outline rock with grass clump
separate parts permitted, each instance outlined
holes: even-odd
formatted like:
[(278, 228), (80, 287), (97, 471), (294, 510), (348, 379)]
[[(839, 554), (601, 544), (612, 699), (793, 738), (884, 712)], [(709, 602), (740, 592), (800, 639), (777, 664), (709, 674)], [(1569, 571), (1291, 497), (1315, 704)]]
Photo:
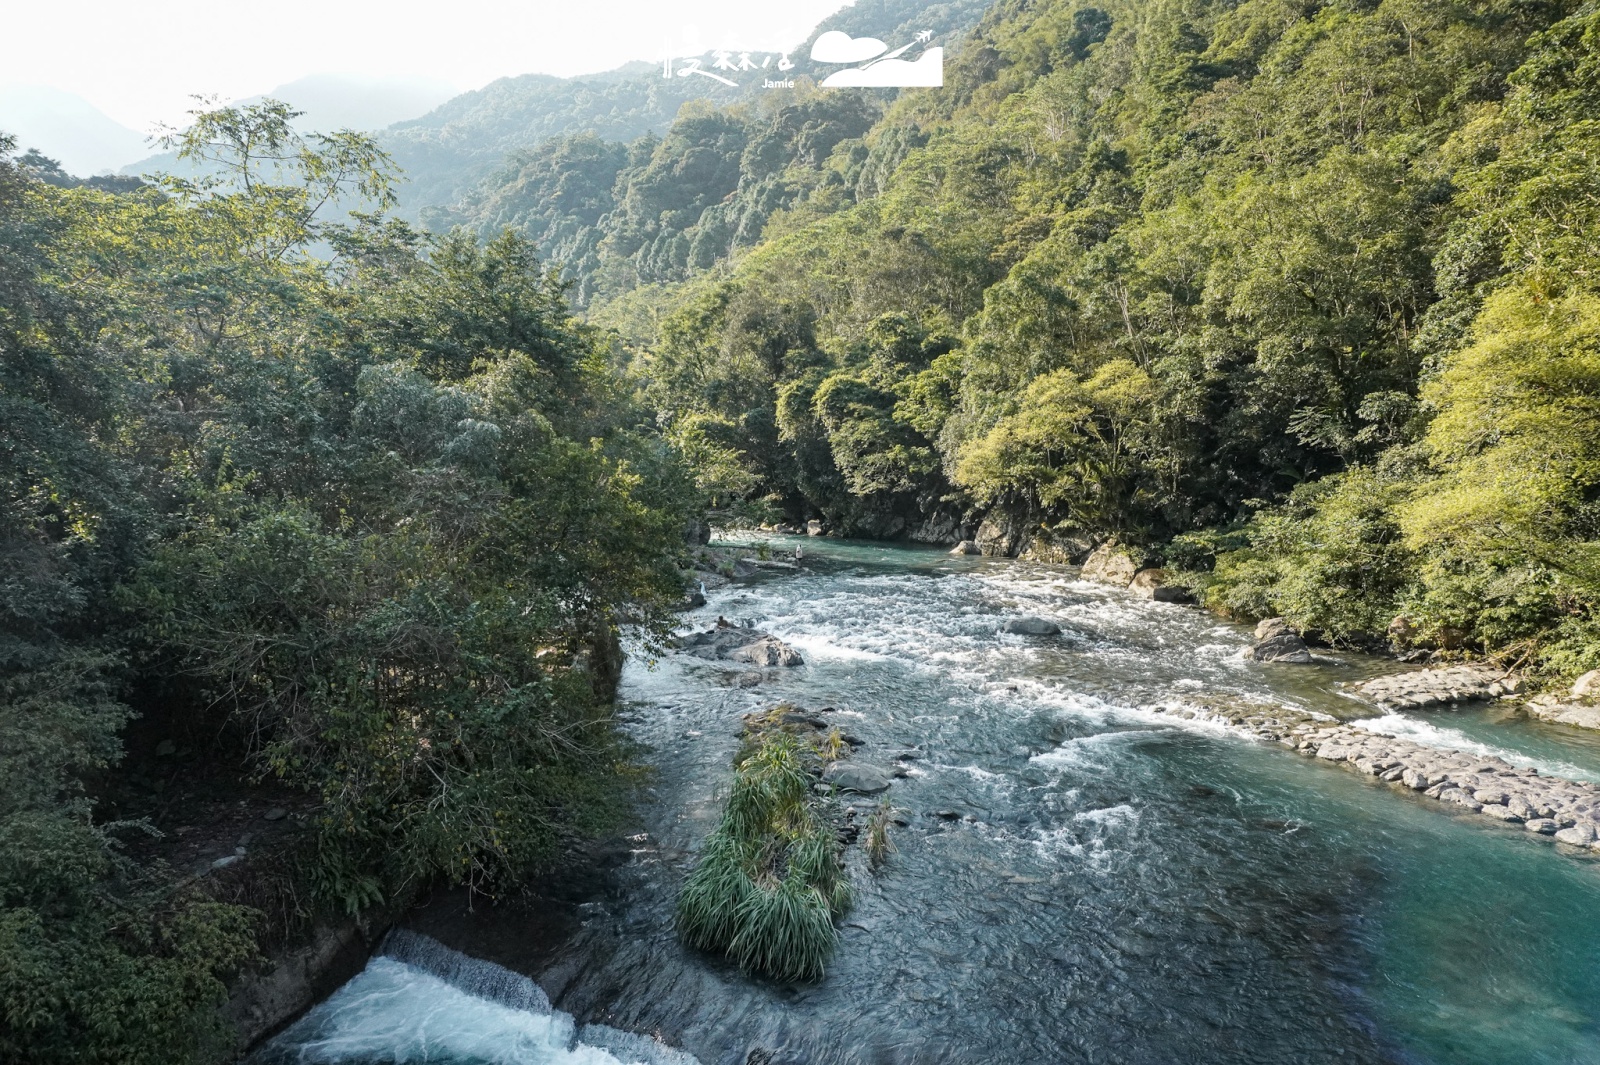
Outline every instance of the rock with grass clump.
[(820, 979), (839, 938), (834, 922), (850, 905), (850, 886), (842, 864), (837, 830), (822, 813), (822, 798), (813, 792), (808, 752), (792, 734), (772, 730), (756, 737), (754, 749), (737, 763), (733, 786), (720, 823), (704, 841), (699, 862), (677, 900), (677, 927), (684, 942), (693, 947), (726, 954), (745, 971), (783, 980), (803, 981)]

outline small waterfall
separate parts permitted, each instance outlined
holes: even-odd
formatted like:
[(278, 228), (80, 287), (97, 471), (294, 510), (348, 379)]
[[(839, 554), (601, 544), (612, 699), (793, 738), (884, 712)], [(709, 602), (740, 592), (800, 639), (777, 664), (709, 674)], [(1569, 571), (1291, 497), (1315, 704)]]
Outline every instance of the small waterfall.
[(432, 975), (466, 994), (524, 1012), (543, 1014), (552, 1013), (552, 1007), (547, 995), (534, 980), (491, 962), (478, 959), (454, 950), (425, 935), (401, 928), (397, 928), (388, 933), (377, 952), (378, 956), (390, 958)]
[(413, 931), (392, 931), (364, 970), (252, 1056), (249, 1065), (670, 1065), (700, 1065), (692, 1055), (665, 1046), (651, 1038), (600, 1026), (585, 1026), (580, 1033), (571, 1015), (553, 1009), (537, 982), (501, 966), (465, 955)]

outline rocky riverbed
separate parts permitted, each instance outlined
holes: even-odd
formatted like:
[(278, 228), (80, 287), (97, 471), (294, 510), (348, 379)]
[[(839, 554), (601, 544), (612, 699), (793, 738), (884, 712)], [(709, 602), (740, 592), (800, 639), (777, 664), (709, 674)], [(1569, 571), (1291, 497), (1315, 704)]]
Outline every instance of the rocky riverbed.
[(1282, 707), (1210, 707), (1188, 700), (1157, 705), (1152, 709), (1181, 719), (1210, 722), (1260, 740), (1278, 743), (1298, 753), (1345, 767), (1398, 789), (1413, 791), (1448, 807), (1549, 838), (1572, 849), (1569, 853), (1600, 851), (1600, 785), (1541, 774), (1535, 768), (1514, 766), (1499, 758), (1480, 758), (1463, 752), (1432, 747), (1352, 724)]
[[(806, 550), (793, 573), (704, 574), (709, 601), (684, 626), (697, 647), (628, 667), (623, 723), (655, 767), (635, 831), (618, 843), (601, 885), (572, 892), (560, 941), (525, 950), (528, 929), (556, 907), (478, 907), (455, 925), (421, 927), (449, 944), (538, 978), (557, 1008), (585, 1021), (656, 1036), (708, 1064), (943, 1065), (976, 1061), (1294, 1062), (1298, 1065), (1558, 1065), (1599, 1060), (1599, 876), (1586, 844), (1537, 845), (1588, 826), (1600, 769), (1600, 740), (1517, 714), (1523, 696), (1481, 697), (1451, 678), (1366, 656), (1315, 652), (1302, 664), (1248, 658), (1248, 630), (1050, 565), (796, 537), (770, 546), (775, 558)], [(684, 948), (672, 923), (677, 892), (720, 813), (746, 715), (774, 716), (781, 723), (858, 747), (822, 785), (840, 806), (842, 836), (887, 812), (894, 854), (868, 871), (859, 841), (845, 847), (858, 894), (824, 981), (795, 988), (747, 978), (731, 963)], [(494, 1018), (429, 986), (428, 1061), (515, 1060), (523, 1030), (549, 1024), (539, 1017)], [(340, 1030), (369, 1039), (363, 1065), (403, 1059), (389, 1033), (415, 1030), (416, 1001), (345, 998)], [(1386, 710), (1359, 688), (1382, 675), (1472, 698)], [(739, 652), (774, 638), (802, 659), (800, 666), (756, 664)]]

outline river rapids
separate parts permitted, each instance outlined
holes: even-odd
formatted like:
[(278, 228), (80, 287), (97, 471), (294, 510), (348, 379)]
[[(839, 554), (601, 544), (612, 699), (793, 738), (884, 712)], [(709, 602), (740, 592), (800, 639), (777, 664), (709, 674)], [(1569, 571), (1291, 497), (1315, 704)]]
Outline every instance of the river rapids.
[[(676, 655), (631, 660), (624, 680), (625, 724), (655, 770), (629, 859), (534, 981), (402, 933), (360, 975), (257, 1053), (260, 1064), (311, 1063), (854, 1065), (946, 1063), (1176, 1065), (1415, 1063), (1463, 1065), (1600, 1062), (1600, 863), (1313, 759), (1154, 710), (1178, 698), (1287, 706), (1575, 779), (1600, 779), (1600, 744), (1594, 735), (1528, 721), (1505, 709), (1386, 715), (1340, 693), (1341, 684), (1396, 668), (1393, 663), (1341, 653), (1313, 666), (1258, 664), (1240, 658), (1250, 633), (1191, 607), (1153, 603), (1076, 579), (1075, 570), (885, 545), (767, 537), (776, 558), (805, 550), (798, 570), (771, 569), (718, 591), (685, 623), (748, 619), (802, 652), (803, 667), (764, 670), (756, 687), (729, 665)], [(744, 977), (724, 961), (683, 949), (671, 928), (676, 890), (721, 808), (742, 714), (781, 701), (833, 709), (830, 720), (865, 743), (856, 759), (907, 772), (887, 793), (905, 824), (892, 829), (895, 852), (877, 876), (856, 870), (856, 899), (824, 981), (792, 987)], [(1047, 638), (999, 633), (1001, 623), (1022, 614), (1051, 618), (1064, 632)]]

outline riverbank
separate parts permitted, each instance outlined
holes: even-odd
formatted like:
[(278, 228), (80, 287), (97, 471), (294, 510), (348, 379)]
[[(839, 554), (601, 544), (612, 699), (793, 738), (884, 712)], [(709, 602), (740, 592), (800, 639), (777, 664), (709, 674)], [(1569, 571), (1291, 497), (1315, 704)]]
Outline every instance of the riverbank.
[(1283, 707), (1213, 709), (1186, 700), (1155, 708), (1176, 718), (1219, 725), (1244, 736), (1285, 746), (1300, 754), (1348, 768), (1390, 786), (1435, 800), (1451, 810), (1475, 814), (1496, 823), (1518, 828), (1561, 844), (1561, 853), (1588, 854), (1600, 852), (1600, 785), (1541, 774), (1536, 768), (1513, 765), (1503, 759), (1477, 757), (1461, 752), (1417, 743), (1359, 724), (1349, 724)]

